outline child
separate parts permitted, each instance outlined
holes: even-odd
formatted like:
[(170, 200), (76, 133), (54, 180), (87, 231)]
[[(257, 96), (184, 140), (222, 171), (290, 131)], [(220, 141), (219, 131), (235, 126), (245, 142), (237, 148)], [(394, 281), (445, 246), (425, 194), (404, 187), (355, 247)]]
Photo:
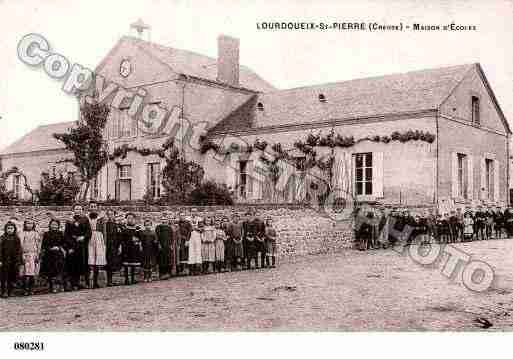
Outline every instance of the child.
[(189, 243), (188, 248), (188, 263), (190, 272), (196, 276), (199, 272), (198, 267), (201, 267), (202, 261), (202, 234), (203, 224), (202, 220), (195, 219), (192, 225), (192, 231), (190, 235)]
[(140, 232), (140, 228), (136, 224), (135, 220), (136, 218), (134, 213), (127, 213), (125, 217), (126, 223), (121, 233), (122, 253), (125, 281), (125, 285), (135, 284), (135, 269), (141, 265), (141, 253)]
[(467, 241), (471, 241), (473, 236), (474, 221), (473, 220), (470, 213), (469, 212), (465, 212), (463, 220), (464, 230), (464, 240)]
[[(216, 219), (215, 224), (215, 237), (216, 235), (215, 242), (215, 260), (216, 260), (215, 264), (217, 268), (217, 271), (222, 272), (225, 268), (225, 243), (227, 239), (225, 232), (221, 227), (221, 221)], [(216, 268), (213, 269), (216, 270)]]
[(103, 230), (101, 222), (98, 224), (98, 213), (94, 212), (89, 214), (89, 218), (92, 231), (91, 237), (88, 244), (88, 263), (93, 272), (93, 289), (99, 288), (98, 278), (99, 276), (99, 270), (104, 268), (107, 264), (106, 255), (106, 246), (105, 239), (102, 232)]
[(17, 234), (17, 229), (14, 222), (8, 221), (4, 227), (4, 233), (0, 238), (0, 270), (1, 292), (1, 296), (4, 298), (8, 298), (11, 294), (13, 288), (16, 281), (19, 268), (23, 263), (21, 242)]
[(64, 236), (60, 229), (60, 222), (56, 219), (51, 219), (49, 225), (49, 231), (45, 232), (43, 236), (41, 249), (42, 261), (41, 271), (47, 278), (49, 286), (49, 290), (52, 294), (57, 292), (55, 286), (55, 280), (58, 279), (62, 281), (62, 277), (64, 268)]
[(102, 218), (98, 221), (104, 237), (106, 249), (107, 273), (107, 287), (113, 286), (113, 274), (120, 269), (121, 260), (120, 256), (121, 252), (120, 236), (121, 226), (117, 220), (115, 211), (110, 209), (106, 211), (106, 217)]
[(232, 252), (231, 256), (233, 259), (232, 267), (234, 265), (236, 270), (240, 270), (242, 265), (242, 261), (244, 257), (243, 236), (244, 233), (243, 229), (243, 225), (238, 214), (234, 214), (233, 221), (228, 227), (228, 235), (230, 243), (230, 247), (232, 248)]
[(273, 220), (269, 217), (266, 222), (265, 234), (266, 242), (266, 265), (275, 268), (276, 264), (276, 238), (277, 236), (275, 228), (273, 226)]
[(159, 243), (157, 237), (155, 233), (152, 229), (152, 223), (150, 219), (146, 219), (144, 222), (144, 229), (139, 233), (139, 237), (141, 242), (142, 254), (142, 265), (144, 276), (144, 282), (148, 283), (152, 281), (152, 269), (156, 264), (156, 260), (159, 250)]
[(216, 230), (213, 224), (213, 221), (211, 217), (207, 217), (205, 223), (203, 230), (202, 237), (202, 250), (203, 272), (206, 273), (211, 273), (213, 269), (216, 258), (215, 253), (215, 248)]
[(22, 273), (24, 277), (24, 295), (33, 295), (34, 277), (39, 274), (39, 259), (41, 248), (41, 239), (40, 235), (36, 230), (35, 222), (32, 220), (25, 220), (23, 227), (23, 231), (20, 236), (23, 255), (23, 269)]
[(158, 239), (160, 249), (158, 253), (159, 279), (168, 279), (171, 275), (175, 266), (176, 260), (176, 244), (177, 230), (172, 226), (170, 215), (166, 213), (162, 213), (162, 222), (155, 227), (155, 233)]

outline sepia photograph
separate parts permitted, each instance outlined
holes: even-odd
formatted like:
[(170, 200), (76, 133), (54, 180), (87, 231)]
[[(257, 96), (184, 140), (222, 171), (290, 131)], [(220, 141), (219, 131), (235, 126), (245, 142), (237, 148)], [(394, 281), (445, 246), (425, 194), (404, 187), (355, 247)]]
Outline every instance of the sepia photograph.
[[(70, 354), (56, 343), (84, 347), (79, 355), (120, 345), (126, 356), (153, 353), (144, 346), (155, 340), (154, 350), (183, 339), (185, 356), (198, 349), (197, 356), (293, 356), (272, 350), (285, 342), (304, 356), (328, 356), (328, 338), (335, 347), (356, 345), (379, 355), (388, 341), (424, 343), (452, 331), (467, 336), (469, 352), (483, 338), (507, 339), (513, 327), (513, 154), (511, 122), (513, 118), (513, 1), (319, 0), (195, 1), (177, 0), (123, 1), (0, 0), (0, 348), (8, 357), (25, 352), (52, 354), (52, 359)], [(300, 349), (320, 339), (321, 352)]]

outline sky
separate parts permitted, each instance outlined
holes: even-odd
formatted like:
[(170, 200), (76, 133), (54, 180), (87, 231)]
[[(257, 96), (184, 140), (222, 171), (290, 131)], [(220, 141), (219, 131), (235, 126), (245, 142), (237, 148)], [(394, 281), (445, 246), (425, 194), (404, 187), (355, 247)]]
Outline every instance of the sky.
[[(30, 68), (19, 60), (16, 53), (17, 45), (21, 38), (28, 33), (39, 33), (49, 40), (52, 50), (63, 55), (72, 62), (94, 69), (122, 35), (130, 35), (129, 25), (140, 18), (152, 27), (150, 35), (152, 41), (164, 45), (189, 50), (217, 57), (217, 35), (226, 34), (240, 39), (240, 62), (249, 67), (275, 86), (281, 89), (444, 66), (480, 62), (504, 112), (509, 121), (513, 121), (513, 1), (499, 0), (452, 1), (360, 0), (341, 1), (329, 0), (191, 1), (169, 0), (138, 1), (0, 0), (0, 148), (5, 147), (39, 125), (76, 120), (78, 113), (77, 102), (61, 90), (62, 83), (48, 77), (42, 68)], [(265, 21), (366, 22), (378, 22), (384, 24), (411, 23), (475, 25), (478, 31), (433, 32), (305, 31), (258, 31), (256, 23)]]

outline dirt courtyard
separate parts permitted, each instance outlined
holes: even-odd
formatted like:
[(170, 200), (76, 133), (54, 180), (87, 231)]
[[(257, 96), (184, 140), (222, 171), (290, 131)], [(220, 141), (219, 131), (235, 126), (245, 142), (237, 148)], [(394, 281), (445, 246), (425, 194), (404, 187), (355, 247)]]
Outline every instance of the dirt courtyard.
[(298, 258), (281, 264), (277, 269), (247, 271), (180, 278), (144, 284), (29, 297), (16, 297), (0, 301), (0, 327), (1, 331), (138, 330), (166, 330), (170, 331), (213, 330), (333, 330), (343, 331), (366, 330), (405, 330), (414, 331), (437, 330), (511, 330), (513, 323), (513, 240), (491, 240), (456, 245), (475, 259), (483, 260), (493, 267), (498, 279), (493, 287), (483, 293), (471, 292), (460, 283), (446, 278), (438, 267), (422, 267), (407, 256), (402, 256), (391, 250), (362, 252), (351, 250), (336, 254)]

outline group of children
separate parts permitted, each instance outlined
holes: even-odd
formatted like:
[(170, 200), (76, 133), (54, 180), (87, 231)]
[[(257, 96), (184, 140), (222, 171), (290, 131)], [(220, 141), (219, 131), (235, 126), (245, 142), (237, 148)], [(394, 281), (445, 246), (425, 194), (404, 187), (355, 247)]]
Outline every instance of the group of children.
[(447, 213), (435, 213), (434, 209), (429, 209), (414, 215), (407, 209), (394, 208), (390, 210), (383, 208), (377, 210), (361, 209), (357, 210), (355, 229), (356, 239), (361, 250), (381, 248), (399, 241), (409, 244), (413, 242), (432, 241), (440, 243), (452, 243), (477, 240), (499, 239), (506, 236), (510, 238), (513, 234), (513, 211), (509, 208), (504, 210), (499, 207), (486, 207), (481, 205), (476, 207), (457, 208)]
[(45, 278), (50, 293), (100, 287), (99, 276), (100, 271), (106, 271), (106, 286), (113, 286), (116, 272), (124, 273), (124, 285), (136, 284), (136, 272), (142, 268), (144, 282), (151, 282), (158, 272), (158, 279), (168, 279), (173, 276), (184, 275), (194, 275), (257, 268), (276, 267), (276, 243), (277, 233), (271, 218), (262, 221), (255, 211), (246, 212), (244, 220), (236, 212), (230, 219), (226, 216), (201, 218), (195, 210), (177, 216), (167, 212), (162, 214), (161, 222), (155, 225), (149, 218), (143, 218), (141, 227), (134, 213), (120, 214), (109, 208), (102, 214), (95, 203), (90, 203), (89, 213), (85, 214), (82, 206), (75, 205), (71, 219), (67, 221), (62, 232), (60, 221), (55, 218), (50, 219), (47, 232), (41, 233), (37, 230), (35, 220), (27, 219), (21, 224), (14, 218), (6, 223), (0, 241), (0, 270), (1, 296), (5, 298), (11, 296), (18, 279), (23, 279), (24, 295), (32, 295), (36, 277)]

